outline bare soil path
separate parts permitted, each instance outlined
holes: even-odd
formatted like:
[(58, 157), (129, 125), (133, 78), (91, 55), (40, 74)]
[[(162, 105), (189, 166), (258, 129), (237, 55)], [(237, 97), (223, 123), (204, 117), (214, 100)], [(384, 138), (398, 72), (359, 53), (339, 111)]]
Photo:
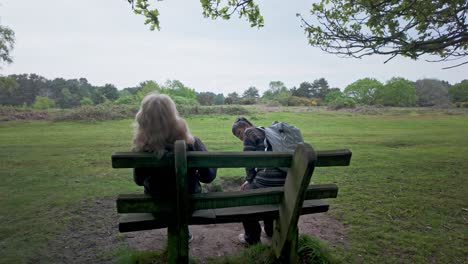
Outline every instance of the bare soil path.
[[(115, 197), (107, 197), (102, 199), (82, 201), (71, 210), (74, 214), (70, 223), (62, 233), (47, 243), (36, 257), (30, 260), (31, 263), (116, 263), (114, 251), (120, 248), (131, 248), (139, 250), (160, 250), (164, 248), (167, 234), (165, 229), (135, 232), (119, 234), (118, 229), (118, 216), (115, 205)], [(206, 258), (234, 254), (240, 251), (244, 246), (237, 241), (237, 236), (244, 231), (240, 222), (231, 224), (221, 224), (198, 226), (191, 226), (190, 229), (195, 238), (190, 245), (190, 254), (201, 263), (205, 263)], [(328, 242), (331, 246), (346, 245), (346, 237), (345, 228), (339, 221), (325, 214), (305, 215), (301, 217), (299, 223), (299, 232), (316, 236)]]

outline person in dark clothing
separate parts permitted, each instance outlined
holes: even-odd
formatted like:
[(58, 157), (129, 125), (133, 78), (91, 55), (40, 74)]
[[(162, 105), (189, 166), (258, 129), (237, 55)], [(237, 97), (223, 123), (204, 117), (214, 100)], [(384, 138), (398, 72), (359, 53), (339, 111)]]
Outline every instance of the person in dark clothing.
[[(144, 193), (152, 195), (175, 193), (175, 171), (171, 168), (135, 168), (133, 176), (136, 184), (140, 186), (144, 186)], [(210, 183), (216, 178), (216, 168), (188, 168), (187, 174), (188, 176), (188, 187), (190, 193), (200, 193), (202, 189), (201, 188), (200, 182), (205, 183)], [(194, 137), (194, 143), (187, 145), (187, 151), (207, 151), (206, 147), (198, 137)], [(165, 146), (165, 150), (167, 154), (173, 153), (173, 144)]]
[[(179, 115), (175, 105), (171, 98), (166, 95), (154, 93), (150, 93), (144, 97), (135, 119), (135, 131), (133, 141), (133, 151), (138, 152), (146, 152), (155, 153), (158, 159), (173, 152), (175, 140), (183, 140), (186, 142), (188, 151), (208, 151), (200, 139), (191, 134), (185, 121)], [(165, 194), (169, 197), (172, 194), (176, 193), (175, 173), (175, 169), (171, 168), (134, 168), (134, 180), (137, 185), (144, 186), (144, 192), (151, 195)], [(216, 178), (216, 168), (189, 168), (187, 172), (189, 193), (197, 193), (201, 192), (201, 187), (200, 182), (205, 183), (210, 183)], [(189, 240), (192, 238), (191, 233)]]
[[(265, 139), (265, 130), (255, 127), (248, 119), (241, 117), (236, 119), (232, 127), (232, 133), (243, 142), (243, 151), (271, 151), (272, 149), (270, 144)], [(241, 186), (241, 190), (255, 189), (260, 188), (283, 186), (284, 185), (287, 173), (277, 168), (246, 168), (246, 176), (245, 181)], [(238, 236), (240, 240), (249, 244), (254, 244), (260, 242), (261, 228), (260, 224), (256, 221), (245, 221), (243, 224), (245, 233)], [(273, 219), (269, 218), (264, 219), (264, 231), (269, 238), (273, 235)]]

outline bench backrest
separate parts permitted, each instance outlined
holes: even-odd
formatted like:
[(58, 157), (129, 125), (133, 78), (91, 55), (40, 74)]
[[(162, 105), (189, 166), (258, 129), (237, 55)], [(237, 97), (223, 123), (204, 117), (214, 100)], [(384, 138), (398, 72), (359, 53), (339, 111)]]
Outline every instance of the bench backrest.
[[(166, 221), (168, 229), (168, 253), (170, 262), (177, 263), (188, 261), (188, 225), (191, 214), (195, 210), (238, 206), (280, 203), (279, 214), (273, 238), (273, 247), (277, 256), (282, 257), (291, 262), (297, 257), (297, 224), (304, 199), (308, 193), (308, 186), (315, 167), (340, 166), (349, 166), (351, 155), (350, 150), (314, 151), (310, 145), (304, 144), (299, 145), (294, 153), (270, 152), (206, 152), (186, 151), (185, 141), (176, 141), (174, 150), (174, 154), (158, 159), (154, 154), (125, 152), (116, 153), (112, 155), (112, 168), (170, 167), (174, 167), (176, 172), (176, 190), (175, 199), (171, 202), (172, 214), (165, 214), (170, 216), (170, 220)], [(274, 167), (290, 167), (284, 188), (266, 188), (256, 192), (241, 192), (237, 195), (224, 196), (220, 194), (214, 195), (189, 195), (188, 190), (187, 169), (192, 167), (199, 168), (203, 167), (212, 168)], [(157, 204), (156, 198), (142, 206), (136, 204), (136, 208), (119, 208), (119, 212), (134, 212), (143, 211), (151, 208), (152, 212), (161, 210), (161, 204)], [(283, 189), (282, 195), (272, 194), (279, 189)], [(250, 193), (257, 194), (252, 196)]]

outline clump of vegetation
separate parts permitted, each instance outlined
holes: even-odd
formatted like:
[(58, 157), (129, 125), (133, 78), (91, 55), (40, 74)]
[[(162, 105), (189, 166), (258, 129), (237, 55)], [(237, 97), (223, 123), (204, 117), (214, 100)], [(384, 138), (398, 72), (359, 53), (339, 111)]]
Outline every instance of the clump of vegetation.
[(45, 111), (39, 111), (25, 108), (21, 108), (8, 106), (0, 106), (0, 121), (26, 120), (45, 120), (49, 119), (49, 112)]
[(306, 235), (300, 235), (299, 240), (299, 245), (298, 252), (299, 256), (302, 261), (301, 263), (307, 263), (328, 264), (332, 264), (341, 262), (332, 254), (327, 244), (319, 239), (318, 238)]
[(352, 108), (356, 107), (356, 103), (354, 100), (354, 99), (347, 97), (340, 97), (329, 103), (328, 108), (328, 109), (332, 110), (336, 110), (344, 108)]
[[(304, 234), (299, 237), (298, 255), (299, 257), (299, 263), (335, 264), (340, 262), (332, 253), (326, 243), (314, 237)], [(247, 248), (235, 255), (219, 257), (213, 257), (208, 259), (207, 263), (216, 264), (252, 263), (263, 264), (271, 264), (282, 263), (277, 260), (271, 247), (264, 244), (258, 244)], [(167, 259), (167, 255), (166, 251), (161, 252), (143, 251), (138, 251), (132, 250), (130, 251), (120, 251), (116, 253), (119, 255), (119, 263), (137, 263), (141, 264), (146, 263), (164, 263)], [(190, 263), (195, 262), (191, 258)]]
[(249, 113), (249, 111), (244, 107), (238, 105), (216, 106), (209, 106), (189, 105), (177, 105), (177, 108), (181, 116), (200, 115), (218, 114), (237, 115), (244, 115)]
[[(110, 83), (103, 86), (93, 86), (84, 78), (67, 80), (60, 78), (50, 80), (35, 74), (24, 74), (20, 75), (0, 76), (0, 105), (8, 105), (18, 107), (24, 106), (42, 110), (56, 109), (74, 109), (85, 106), (95, 106), (103, 104), (123, 105), (129, 107), (137, 107), (145, 95), (152, 92), (167, 94), (175, 101), (182, 115), (211, 114), (245, 114), (245, 110), (237, 105), (253, 105), (263, 104), (269, 106), (303, 106), (310, 107), (328, 105), (329, 109), (350, 108), (352, 103), (347, 97), (351, 98), (361, 106), (374, 106), (378, 105), (396, 107), (420, 106), (427, 107), (463, 107), (463, 102), (468, 101), (468, 79), (452, 85), (445, 81), (434, 79), (423, 79), (413, 82), (400, 77), (392, 78), (384, 84), (375, 79), (369, 78), (360, 79), (347, 86), (343, 91), (335, 87), (330, 87), (326, 79), (320, 78), (310, 82), (304, 81), (297, 87), (288, 88), (282, 81), (271, 81), (267, 90), (261, 95), (257, 87), (251, 86), (241, 93), (234, 92), (230, 93), (225, 97), (222, 93), (216, 94), (212, 92), (198, 92), (177, 80), (169, 80), (162, 84), (152, 81), (145, 81), (134, 87), (129, 87), (119, 90)], [(233, 108), (200, 108), (200, 106), (212, 107), (225, 105), (237, 106)]]
[[(118, 263), (125, 264), (132, 264), (130, 263), (139, 264), (167, 264), (167, 250), (159, 251), (147, 251), (129, 250), (125, 250), (121, 249), (115, 252), (118, 258)], [(198, 263), (191, 257), (189, 257), (189, 263)]]
[(457, 108), (468, 108), (468, 101), (464, 102), (456, 102), (455, 105)]
[(56, 121), (73, 120), (83, 120), (96, 121), (109, 120), (129, 118), (133, 118), (138, 110), (137, 106), (118, 105), (106, 104), (100, 104), (102, 105), (90, 106), (84, 106), (77, 108), (69, 110), (62, 111), (57, 113), (52, 119)]
[(40, 96), (36, 96), (34, 103), (32, 106), (35, 109), (45, 109), (54, 108), (55, 106), (55, 101), (47, 97)]

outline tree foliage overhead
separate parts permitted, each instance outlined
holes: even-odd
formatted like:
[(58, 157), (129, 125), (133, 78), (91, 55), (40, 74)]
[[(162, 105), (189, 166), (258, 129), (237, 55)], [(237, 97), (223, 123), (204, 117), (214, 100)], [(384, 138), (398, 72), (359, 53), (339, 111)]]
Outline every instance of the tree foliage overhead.
[[(312, 21), (308, 21), (302, 15), (298, 14), (310, 44), (330, 53), (350, 57), (361, 58), (368, 55), (377, 54), (389, 56), (389, 60), (399, 55), (415, 59), (425, 54), (436, 55), (439, 59), (434, 61), (445, 61), (461, 59), (468, 55), (468, 28), (466, 20), (468, 9), (467, 0), (447, 0), (443, 1), (433, 0), (321, 0), (320, 3), (313, 4), (311, 9)], [(204, 17), (228, 19), (237, 14), (241, 18), (245, 18), (254, 27), (261, 27), (265, 24), (259, 8), (255, 0), (200, 0)], [(159, 12), (149, 0), (126, 0), (132, 4), (135, 13), (140, 14), (146, 17), (145, 24), (149, 24), (152, 29), (159, 29)], [(468, 63), (464, 61), (454, 63), (453, 67)]]
[(14, 47), (15, 39), (14, 31), (9, 28), (5, 26), (0, 25), (0, 64), (5, 62), (6, 63), (11, 63), (12, 59), (10, 53)]
[(327, 52), (351, 57), (360, 58), (367, 55), (378, 54), (391, 56), (388, 60), (400, 55), (415, 59), (426, 53), (439, 56), (441, 61), (463, 58), (468, 55), (468, 35), (466, 18), (468, 7), (466, 0), (448, 0), (444, 1), (412, 0), (323, 0), (318, 4), (313, 4), (311, 15), (316, 18), (316, 23), (309, 23), (301, 16), (302, 22), (311, 45), (316, 46)]
[[(221, 18), (227, 20), (236, 14), (241, 18), (245, 18), (249, 22), (252, 27), (262, 27), (264, 24), (264, 19), (257, 4), (252, 0), (200, 0), (203, 10), (203, 16), (209, 18), (214, 19)], [(143, 15), (145, 18), (145, 24), (150, 26), (151, 30), (157, 29), (160, 30), (159, 11), (151, 2), (150, 0), (127, 0), (132, 6), (132, 8), (136, 14)], [(159, 2), (163, 0), (152, 1), (155, 2)]]

